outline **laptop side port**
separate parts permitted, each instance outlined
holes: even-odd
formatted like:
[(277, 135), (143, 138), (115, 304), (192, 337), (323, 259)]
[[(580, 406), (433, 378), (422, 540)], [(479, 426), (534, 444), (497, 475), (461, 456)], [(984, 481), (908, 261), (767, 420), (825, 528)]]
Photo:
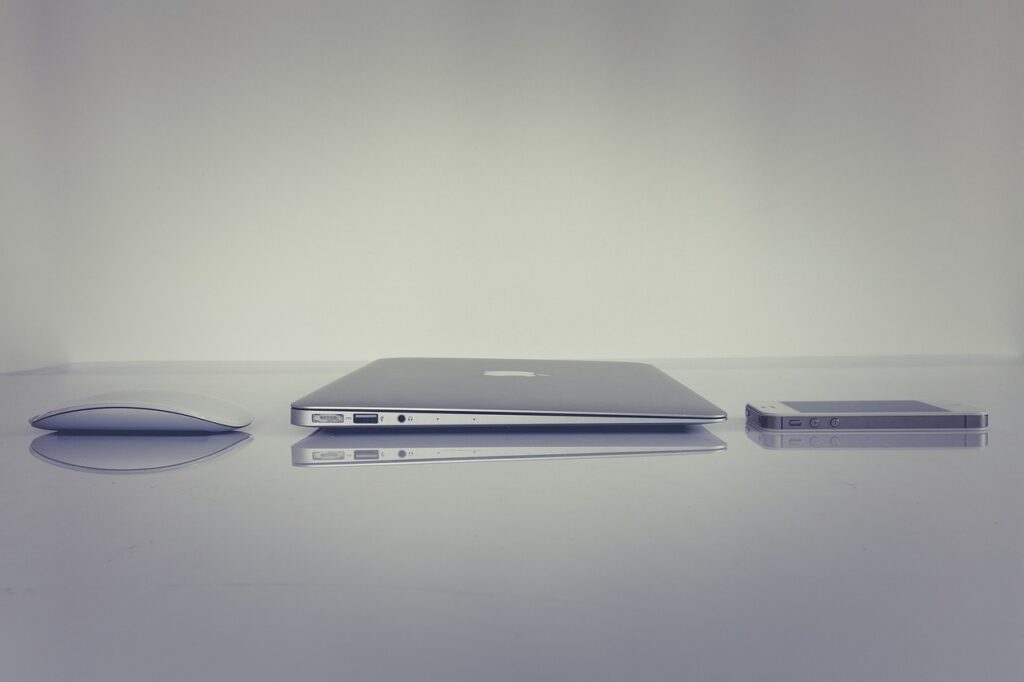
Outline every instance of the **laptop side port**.
[(352, 421), (356, 424), (375, 424), (379, 423), (379, 415), (375, 413), (354, 413)]

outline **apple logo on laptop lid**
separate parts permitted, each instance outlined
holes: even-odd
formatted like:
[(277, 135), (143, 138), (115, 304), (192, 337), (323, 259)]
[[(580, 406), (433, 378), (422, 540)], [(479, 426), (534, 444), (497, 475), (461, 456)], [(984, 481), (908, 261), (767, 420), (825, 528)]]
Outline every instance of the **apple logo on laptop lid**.
[(542, 373), (525, 370), (487, 370), (482, 373), (487, 376), (502, 377), (530, 377), (549, 376), (551, 375)]

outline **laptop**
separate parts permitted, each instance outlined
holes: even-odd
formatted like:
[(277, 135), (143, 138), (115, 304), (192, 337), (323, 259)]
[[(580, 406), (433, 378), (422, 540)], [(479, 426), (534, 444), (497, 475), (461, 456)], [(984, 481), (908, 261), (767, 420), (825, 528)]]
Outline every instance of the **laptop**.
[(291, 423), (302, 426), (324, 428), (376, 428), (520, 426), (546, 426), (696, 424), (724, 421), (727, 413), (649, 363), (627, 362), (442, 358), (391, 358), (376, 360), (292, 403)]
[(379, 431), (360, 429), (319, 429), (292, 446), (292, 464), (298, 467), (310, 467), (398, 463), (532, 460), (626, 456), (675, 455), (725, 450), (726, 445), (701, 425), (678, 427), (650, 427), (643, 429), (565, 430), (537, 429), (525, 430), (449, 429), (413, 430), (395, 429)]

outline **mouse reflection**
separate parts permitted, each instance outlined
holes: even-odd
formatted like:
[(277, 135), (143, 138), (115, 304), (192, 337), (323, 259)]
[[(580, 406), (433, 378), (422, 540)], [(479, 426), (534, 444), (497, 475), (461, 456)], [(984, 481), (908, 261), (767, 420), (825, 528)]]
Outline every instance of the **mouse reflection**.
[(513, 430), (487, 431), (443, 430), (414, 432), (408, 431), (393, 432), (375, 431), (370, 433), (325, 429), (318, 430), (292, 446), (292, 464), (299, 467), (397, 463), (545, 459), (606, 456), (663, 455), (724, 450), (727, 445), (700, 425), (667, 429), (621, 430)]
[(762, 429), (748, 423), (745, 428), (749, 438), (763, 448), (770, 449), (898, 449), (945, 448), (982, 448), (988, 446), (988, 433), (984, 431), (975, 431), (952, 429), (935, 430), (901, 431), (833, 431), (819, 432), (797, 431), (775, 431)]
[(110, 473), (143, 473), (169, 470), (207, 460), (239, 447), (251, 440), (249, 433), (234, 431), (225, 433), (186, 435), (71, 434), (51, 433), (34, 438), (30, 447), (32, 454), (50, 463), (80, 471)]

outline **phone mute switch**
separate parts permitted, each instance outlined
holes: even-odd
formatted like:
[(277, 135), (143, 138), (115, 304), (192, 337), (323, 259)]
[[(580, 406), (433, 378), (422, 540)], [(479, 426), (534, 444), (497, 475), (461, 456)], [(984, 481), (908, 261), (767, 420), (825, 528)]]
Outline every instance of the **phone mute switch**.
[(789, 419), (788, 422), (789, 426), (791, 426), (798, 427), (802, 425), (802, 420), (800, 419)]

